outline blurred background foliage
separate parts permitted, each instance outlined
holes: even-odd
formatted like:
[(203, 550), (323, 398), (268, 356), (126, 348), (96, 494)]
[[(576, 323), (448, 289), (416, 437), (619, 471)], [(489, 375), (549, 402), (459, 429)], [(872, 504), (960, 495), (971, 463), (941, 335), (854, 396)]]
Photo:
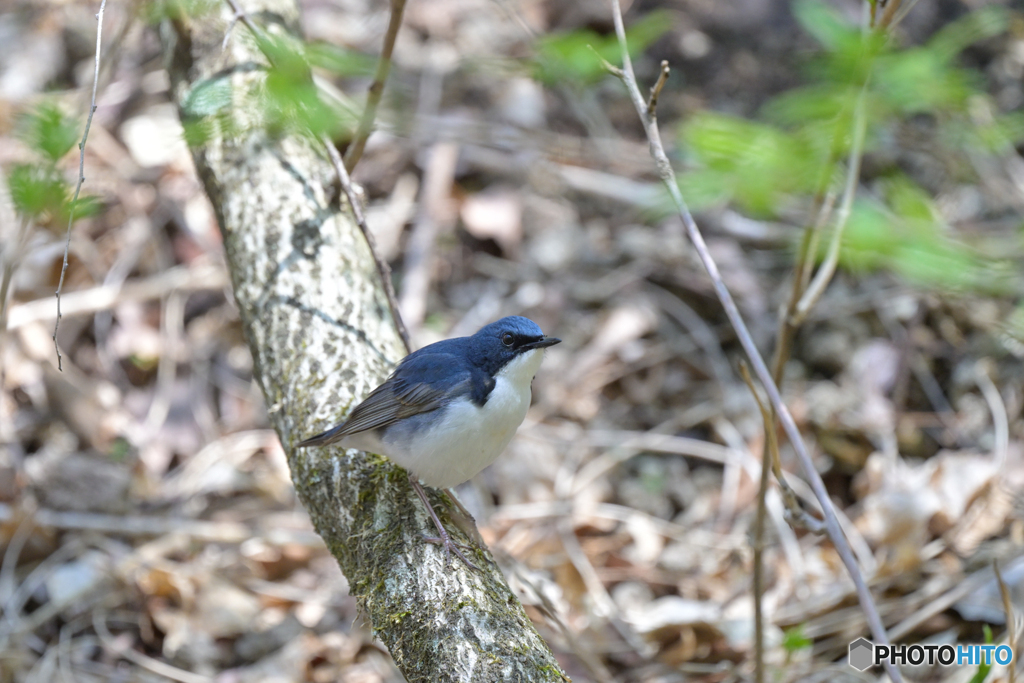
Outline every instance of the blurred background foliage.
[[(23, 219), (59, 232), (66, 230), (72, 206), (73, 186), (57, 166), (79, 140), (79, 121), (67, 116), (59, 105), (53, 102), (44, 102), (34, 110), (24, 114), (17, 128), (18, 135), (37, 156), (37, 161), (13, 165), (9, 172), (8, 179), (10, 196), (15, 209)], [(99, 213), (98, 198), (80, 195), (74, 210), (76, 217), (85, 218)]]
[[(860, 30), (821, 0), (801, 0), (793, 5), (794, 15), (819, 48), (802, 56), (806, 83), (770, 98), (754, 120), (705, 110), (680, 123), (677, 162), (685, 169), (680, 188), (695, 211), (732, 204), (754, 218), (771, 219), (817, 207), (829, 186), (842, 176), (851, 143), (857, 101), (863, 94), (867, 133), (864, 152), (875, 152), (900, 136), (902, 127), (928, 125), (936, 152), (964, 173), (972, 155), (1000, 154), (1024, 141), (1024, 112), (1001, 112), (986, 92), (984, 75), (959, 65), (956, 58), (973, 44), (1006, 32), (1010, 16), (1004, 7), (984, 7), (946, 25), (922, 46), (902, 46), (885, 31)], [(857, 199), (843, 238), (841, 265), (857, 272), (886, 268), (916, 284), (929, 287), (1006, 292), (1019, 290), (1021, 282), (1012, 265), (999, 259), (1000, 250), (973, 244), (941, 218), (927, 191), (893, 162), (874, 169), (867, 180), (874, 191)], [(346, 97), (333, 98), (314, 83), (311, 68), (335, 78), (371, 75), (374, 58), (322, 42), (299, 43), (288, 37), (247, 34), (240, 39), (256, 41), (270, 64), (262, 88), (244, 95), (260, 114), (249, 122), (228, 121), (216, 114), (229, 111), (233, 95), (227, 77), (203, 84), (191, 93), (185, 106), (185, 136), (192, 145), (249, 125), (263, 125), (281, 135), (295, 132), (345, 141), (353, 136), (361, 107)], [(23, 116), (21, 137), (39, 156), (38, 162), (17, 165), (7, 177), (16, 210), (28, 219), (66, 222), (71, 187), (55, 167), (77, 142), (78, 123), (50, 101)], [(619, 62), (616, 36), (584, 28), (538, 36), (530, 71), (541, 83), (583, 91), (610, 77), (600, 61)], [(671, 14), (655, 9), (630, 24), (626, 37), (634, 58), (671, 29)], [(214, 2), (147, 4), (150, 22), (181, 12), (195, 20), (217, 9)], [(83, 197), (76, 212), (83, 218), (96, 212), (93, 198)], [(667, 197), (658, 206), (662, 216), (670, 214)]]
[[(804, 29), (818, 41), (820, 50), (804, 58), (808, 84), (775, 96), (762, 107), (761, 123), (706, 111), (680, 125), (680, 144), (684, 160), (690, 167), (680, 185), (697, 210), (731, 202), (752, 216), (771, 219), (815, 201), (819, 205), (828, 185), (841, 175), (851, 144), (858, 99), (863, 96), (867, 131), (864, 152), (874, 152), (900, 137), (903, 126), (934, 125), (932, 143), (943, 148), (934, 151), (962, 169), (970, 168), (970, 155), (1000, 153), (1022, 142), (1019, 112), (1001, 114), (986, 91), (983, 75), (957, 65), (956, 57), (974, 43), (1007, 31), (1008, 15), (1004, 8), (983, 8), (947, 25), (923, 46), (902, 47), (885, 32), (864, 32), (841, 19), (835, 10), (816, 0), (796, 2), (794, 13)], [(927, 287), (985, 291), (1019, 291), (1021, 282), (1012, 265), (1000, 259), (1000, 250), (978, 248), (942, 219), (928, 192), (894, 162), (872, 169), (869, 192), (855, 203), (842, 241), (841, 264), (853, 270), (889, 269), (913, 283)]]

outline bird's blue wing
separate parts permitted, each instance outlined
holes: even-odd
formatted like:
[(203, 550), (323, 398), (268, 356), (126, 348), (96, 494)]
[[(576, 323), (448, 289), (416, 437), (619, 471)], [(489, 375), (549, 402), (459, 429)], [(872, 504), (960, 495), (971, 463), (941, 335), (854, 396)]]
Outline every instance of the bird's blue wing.
[(435, 410), (454, 398), (466, 396), (479, 405), (484, 404), (496, 381), (486, 373), (461, 361), (459, 357), (446, 353), (416, 353), (406, 357), (391, 376), (364, 399), (352, 412), (346, 422), (303, 442), (299, 446), (328, 445), (350, 434), (385, 427), (407, 417)]

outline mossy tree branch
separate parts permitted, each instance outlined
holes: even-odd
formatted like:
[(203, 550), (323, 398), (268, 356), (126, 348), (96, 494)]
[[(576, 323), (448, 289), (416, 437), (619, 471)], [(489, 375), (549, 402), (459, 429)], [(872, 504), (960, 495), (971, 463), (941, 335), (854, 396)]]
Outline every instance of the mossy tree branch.
[[(317, 530), (340, 565), (378, 634), (409, 681), (565, 681), (565, 676), (486, 550), (479, 550), (475, 559), (485, 570), (475, 573), (458, 563), (446, 568), (442, 550), (421, 540), (432, 527), (402, 471), (381, 457), (336, 448), (296, 450), (296, 442), (338, 421), (353, 404), (383, 380), (404, 353), (371, 253), (338, 188), (334, 170), (314, 136), (268, 131), (254, 122), (251, 93), (258, 91), (268, 63), (254, 40), (236, 32), (222, 49), (225, 30), (233, 25), (231, 9), (221, 4), (212, 16), (168, 18), (160, 28), (174, 95), (187, 130), (200, 126), (202, 140), (191, 139), (194, 161), (218, 217), (235, 296), (271, 420), (288, 455), (294, 485)], [(254, 0), (239, 3), (248, 16), (271, 35), (297, 34), (298, 12), (293, 0)]]

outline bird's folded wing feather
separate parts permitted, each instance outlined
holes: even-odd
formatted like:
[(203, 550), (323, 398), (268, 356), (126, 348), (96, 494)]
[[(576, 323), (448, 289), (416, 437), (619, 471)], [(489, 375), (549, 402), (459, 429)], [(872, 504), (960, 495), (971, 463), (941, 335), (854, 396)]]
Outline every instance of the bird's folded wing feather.
[(385, 427), (407, 417), (435, 410), (451, 399), (464, 395), (469, 396), (478, 401), (485, 400), (495, 381), (479, 369), (464, 366), (457, 358), (449, 354), (417, 354), (406, 358), (385, 382), (370, 393), (352, 412), (346, 422), (322, 434), (313, 437), (299, 445), (326, 445), (346, 436), (368, 430)]

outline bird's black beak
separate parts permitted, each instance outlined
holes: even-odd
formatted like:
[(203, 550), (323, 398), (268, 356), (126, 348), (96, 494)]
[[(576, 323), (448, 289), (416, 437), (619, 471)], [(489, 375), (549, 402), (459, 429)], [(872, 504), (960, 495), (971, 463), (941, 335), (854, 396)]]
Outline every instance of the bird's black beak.
[(561, 339), (547, 336), (543, 336), (538, 340), (522, 345), (522, 350), (529, 350), (549, 347), (557, 344), (561, 342)]

